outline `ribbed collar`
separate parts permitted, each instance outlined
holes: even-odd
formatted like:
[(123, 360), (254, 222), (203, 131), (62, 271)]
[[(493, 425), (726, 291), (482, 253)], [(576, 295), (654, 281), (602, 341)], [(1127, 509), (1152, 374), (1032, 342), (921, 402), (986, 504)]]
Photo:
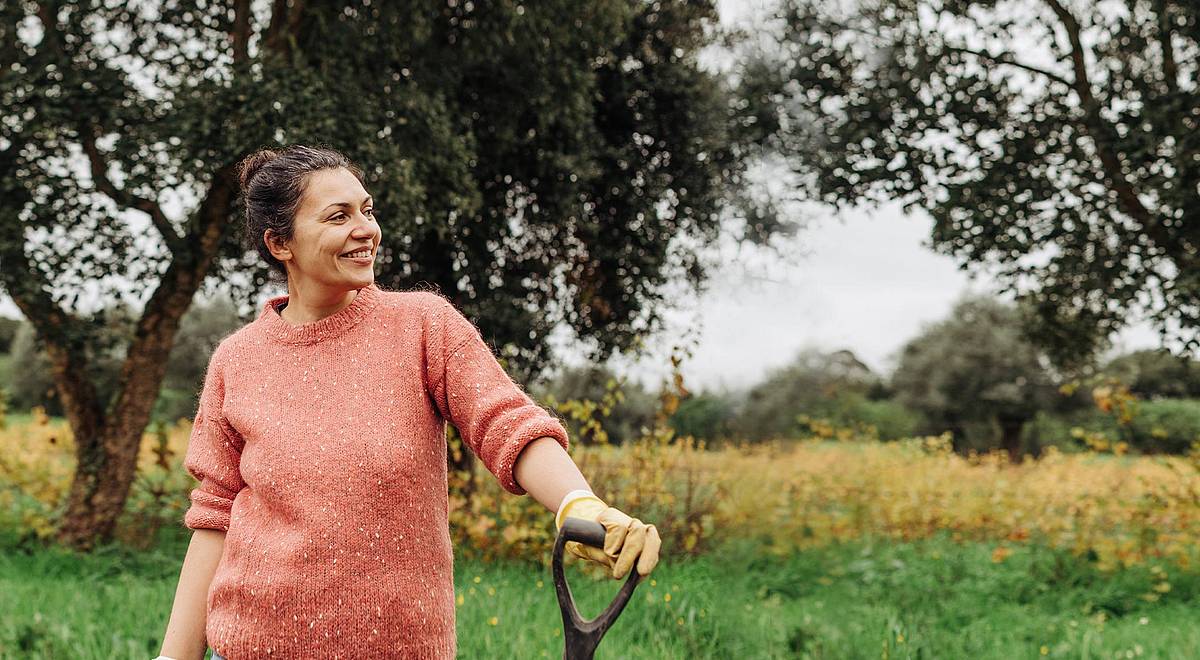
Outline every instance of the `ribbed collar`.
[(380, 289), (373, 283), (358, 290), (351, 303), (341, 310), (327, 317), (311, 322), (299, 325), (294, 325), (284, 320), (276, 310), (277, 306), (289, 299), (289, 295), (283, 295), (272, 298), (265, 303), (258, 319), (271, 339), (284, 344), (303, 345), (316, 343), (339, 336), (350, 329), (369, 316), (380, 300)]

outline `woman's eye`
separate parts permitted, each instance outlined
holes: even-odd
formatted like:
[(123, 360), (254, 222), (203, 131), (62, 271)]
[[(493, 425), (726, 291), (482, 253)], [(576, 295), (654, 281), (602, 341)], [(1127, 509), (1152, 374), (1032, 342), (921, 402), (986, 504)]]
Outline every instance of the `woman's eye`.
[(375, 213), (374, 209), (373, 208), (369, 208), (364, 211), (364, 214), (369, 217), (374, 217)]

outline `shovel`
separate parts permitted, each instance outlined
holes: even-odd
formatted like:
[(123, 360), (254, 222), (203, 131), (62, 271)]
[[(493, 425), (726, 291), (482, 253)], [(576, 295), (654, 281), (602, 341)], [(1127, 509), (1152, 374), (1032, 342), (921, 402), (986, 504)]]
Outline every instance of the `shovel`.
[(584, 620), (576, 607), (563, 571), (562, 558), (565, 545), (568, 541), (574, 541), (598, 548), (604, 548), (605, 528), (599, 523), (581, 519), (568, 517), (563, 522), (554, 547), (552, 567), (556, 592), (563, 618), (565, 650), (563, 660), (592, 660), (595, 650), (601, 639), (624, 609), (639, 581), (639, 576), (636, 567), (632, 567), (628, 578), (614, 599), (600, 615), (591, 620)]

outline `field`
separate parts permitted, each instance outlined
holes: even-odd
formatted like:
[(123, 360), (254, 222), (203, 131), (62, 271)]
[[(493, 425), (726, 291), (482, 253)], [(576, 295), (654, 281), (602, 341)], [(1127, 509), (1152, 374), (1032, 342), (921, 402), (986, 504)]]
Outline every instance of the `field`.
[[(943, 536), (919, 541), (859, 540), (800, 552), (786, 558), (749, 558), (736, 552), (716, 553), (697, 559), (666, 560), (642, 586), (599, 648), (596, 658), (954, 658), (1192, 658), (1200, 643), (1196, 606), (1200, 583), (1196, 576), (1138, 568), (1105, 574), (1084, 558), (1027, 545), (997, 563), (988, 544), (954, 542)], [(7, 547), (0, 558), (0, 658), (147, 658), (157, 654), (186, 542), (180, 539), (146, 552), (113, 547), (91, 557), (45, 552), (26, 554)], [(562, 657), (561, 623), (549, 573), (538, 565), (458, 559), (456, 568), (460, 657)], [(585, 616), (597, 614), (615, 592), (615, 581), (594, 581), (575, 570), (568, 573)], [(1171, 589), (1152, 603), (1140, 597), (1166, 585)]]
[[(575, 447), (572, 455), (599, 491), (660, 526), (664, 536), (663, 560), (602, 644), (596, 657), (929, 658), (1188, 658), (1200, 647), (1198, 548), (1200, 483), (1194, 459), (1059, 453), (1011, 467), (995, 455), (962, 457), (949, 452), (943, 437), (884, 443), (809, 440), (708, 450), (685, 441), (624, 447)], [(88, 557), (42, 547), (71, 468), (70, 437), (59, 421), (35, 417), (11, 419), (0, 458), (0, 543), (0, 657), (59, 658), (153, 657), (160, 643), (188, 537), (177, 522), (191, 484), (178, 463), (187, 439), (187, 423), (147, 434), (139, 474), (117, 542)], [(552, 524), (531, 500), (503, 494), (485, 472), (454, 477), (452, 528), (457, 547), (458, 634), (461, 657), (561, 657), (561, 624), (546, 562)], [(568, 570), (585, 615), (597, 613), (619, 586), (581, 565)], [(458, 495), (464, 480), (475, 481), (470, 499)]]

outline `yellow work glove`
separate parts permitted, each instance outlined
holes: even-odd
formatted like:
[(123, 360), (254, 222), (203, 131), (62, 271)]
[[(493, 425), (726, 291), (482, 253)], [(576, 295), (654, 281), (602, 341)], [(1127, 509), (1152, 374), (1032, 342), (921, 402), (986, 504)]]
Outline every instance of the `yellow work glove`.
[(604, 549), (595, 548), (573, 541), (566, 543), (566, 550), (579, 557), (600, 563), (610, 568), (613, 579), (620, 579), (627, 575), (636, 562), (637, 572), (643, 577), (651, 572), (657, 564), (661, 542), (659, 535), (654, 525), (648, 525), (608, 505), (592, 493), (584, 491), (574, 491), (565, 497), (555, 518), (556, 528), (561, 529), (563, 520), (567, 517), (575, 517), (599, 523), (606, 529)]

